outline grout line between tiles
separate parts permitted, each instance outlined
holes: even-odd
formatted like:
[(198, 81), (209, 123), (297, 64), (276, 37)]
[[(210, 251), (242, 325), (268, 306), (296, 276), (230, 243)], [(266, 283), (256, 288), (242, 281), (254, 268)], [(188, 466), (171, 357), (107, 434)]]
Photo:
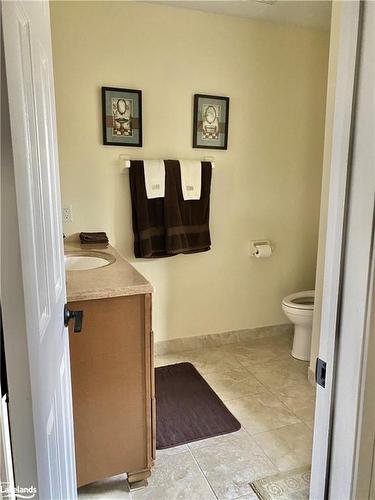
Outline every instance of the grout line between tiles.
[(206, 483), (207, 483), (215, 498), (218, 499), (218, 497), (215, 492), (209, 481), (203, 471), (200, 465), (189, 446), (188, 447), (189, 451), (193, 459), (200, 471)]
[(229, 399), (225, 399), (221, 396), (219, 392), (215, 391), (216, 393), (224, 403), (224, 404), (243, 399), (250, 398), (264, 394), (268, 393), (272, 394), (267, 388), (263, 387), (258, 391), (250, 394), (245, 394), (241, 396), (237, 396)]
[[(262, 451), (265, 455), (279, 472), (281, 472), (279, 468), (274, 462), (271, 458), (266, 452), (263, 448), (263, 447), (259, 445), (259, 444), (254, 438), (247, 430), (246, 428), (242, 426), (242, 427), (244, 430), (255, 443)], [(262, 479), (264, 478), (260, 478), (258, 479)], [(265, 477), (267, 477), (266, 475)]]
[[(233, 499), (230, 500), (240, 500), (245, 498), (248, 497), (249, 494), (248, 493), (244, 495), (242, 495)], [(251, 487), (253, 493), (256, 495), (256, 498), (260, 498), (254, 491)]]
[[(252, 436), (257, 445), (258, 445), (269, 459), (274, 465), (279, 472), (286, 472), (290, 470), (292, 470), (297, 467), (294, 466), (288, 469), (280, 469), (268, 454), (261, 444), (257, 441), (255, 440), (255, 436), (260, 436), (258, 435), (270, 432), (274, 432), (275, 430), (279, 430), (284, 428), (286, 427), (290, 427), (296, 425), (305, 425), (305, 426), (308, 430), (309, 428), (305, 422), (301, 421), (300, 423), (293, 424), (289, 424), (279, 428), (280, 429), (273, 429), (269, 431), (264, 431), (260, 433), (258, 433)], [(311, 454), (312, 456), (312, 451)]]

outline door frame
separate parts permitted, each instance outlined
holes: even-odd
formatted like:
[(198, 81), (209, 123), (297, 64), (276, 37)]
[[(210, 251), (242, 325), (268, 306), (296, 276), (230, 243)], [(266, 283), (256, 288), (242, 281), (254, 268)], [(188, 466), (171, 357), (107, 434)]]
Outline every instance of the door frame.
[[(375, 58), (375, 5), (372, 1), (361, 2), (360, 35), (358, 57), (358, 79), (355, 99), (353, 141), (351, 149), (351, 172), (346, 227), (345, 255), (343, 265), (343, 281), (340, 314), (339, 340), (336, 365), (335, 408), (332, 432), (332, 448), (330, 470), (330, 496), (334, 498), (369, 498), (372, 452), (375, 435), (375, 413), (373, 397), (365, 399), (366, 377), (375, 377), (371, 363), (374, 353), (369, 350), (370, 342), (374, 342), (372, 321), (374, 293), (374, 263), (375, 151), (374, 141), (375, 131), (375, 66), (374, 62)], [(369, 397), (373, 392), (374, 388), (369, 379), (370, 387)], [(361, 430), (365, 431), (364, 440), (361, 441)], [(359, 472), (361, 485), (356, 485)], [(360, 487), (360, 496), (356, 492), (356, 486)]]
[[(369, 210), (368, 218), (361, 219), (361, 240), (353, 230), (353, 216), (361, 207), (374, 206), (374, 188), (368, 166), (353, 162), (353, 152), (357, 114), (358, 80), (362, 50), (361, 43), (366, 2), (352, 1), (341, 3), (334, 115), (333, 121), (328, 210), (320, 333), (319, 358), (326, 362), (326, 380), (324, 388), (318, 385), (315, 420), (310, 495), (312, 500), (345, 498), (349, 500), (353, 497), (358, 470), (358, 441), (361, 422), (359, 418), (363, 407), (364, 373), (364, 362), (368, 347), (368, 329), (369, 313), (367, 308), (373, 299), (372, 282), (374, 278), (372, 262), (374, 257), (372, 236), (375, 219), (373, 210)], [(358, 297), (360, 291), (362, 300), (360, 314), (354, 313), (351, 307)], [(365, 258), (358, 260), (360, 253)]]
[(357, 68), (357, 56), (359, 25), (360, 3), (356, 2), (341, 2), (340, 20), (337, 61), (336, 83), (335, 87), (329, 186), (323, 284), (320, 330), (319, 358), (326, 362), (326, 379), (324, 388), (317, 384), (310, 493), (310, 499), (326, 499), (328, 494), (329, 470), (334, 403), (336, 353), (338, 344), (340, 300), (342, 289), (343, 271), (342, 267), (345, 248), (345, 228), (348, 205), (348, 189), (350, 181), (350, 147), (352, 142), (354, 97)]

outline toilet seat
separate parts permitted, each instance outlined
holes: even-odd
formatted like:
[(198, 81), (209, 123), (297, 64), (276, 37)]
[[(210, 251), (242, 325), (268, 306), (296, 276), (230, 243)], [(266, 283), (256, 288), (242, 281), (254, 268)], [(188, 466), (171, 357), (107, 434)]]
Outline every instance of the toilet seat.
[(314, 307), (314, 302), (315, 290), (310, 290), (308, 291), (303, 291), (288, 295), (283, 299), (282, 303), (284, 306), (292, 308), (298, 310), (313, 311)]

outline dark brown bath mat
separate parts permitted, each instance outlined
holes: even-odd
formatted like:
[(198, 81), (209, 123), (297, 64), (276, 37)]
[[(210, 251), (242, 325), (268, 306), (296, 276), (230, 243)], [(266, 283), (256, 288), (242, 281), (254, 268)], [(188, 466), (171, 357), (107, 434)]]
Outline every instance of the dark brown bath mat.
[(155, 369), (157, 420), (157, 434), (156, 445), (157, 449), (164, 449), (207, 438), (234, 432), (240, 429), (241, 425), (229, 411), (220, 399), (191, 363), (180, 363), (173, 365), (159, 367)]

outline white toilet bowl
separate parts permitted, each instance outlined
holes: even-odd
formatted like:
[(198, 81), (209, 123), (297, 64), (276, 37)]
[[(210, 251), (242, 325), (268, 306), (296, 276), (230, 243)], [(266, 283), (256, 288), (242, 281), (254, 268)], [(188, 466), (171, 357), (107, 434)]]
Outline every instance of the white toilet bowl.
[(314, 290), (309, 290), (295, 293), (285, 297), (282, 302), (282, 308), (286, 316), (294, 325), (294, 338), (292, 352), (292, 356), (297, 359), (306, 361), (310, 361), (311, 340), (314, 304)]

